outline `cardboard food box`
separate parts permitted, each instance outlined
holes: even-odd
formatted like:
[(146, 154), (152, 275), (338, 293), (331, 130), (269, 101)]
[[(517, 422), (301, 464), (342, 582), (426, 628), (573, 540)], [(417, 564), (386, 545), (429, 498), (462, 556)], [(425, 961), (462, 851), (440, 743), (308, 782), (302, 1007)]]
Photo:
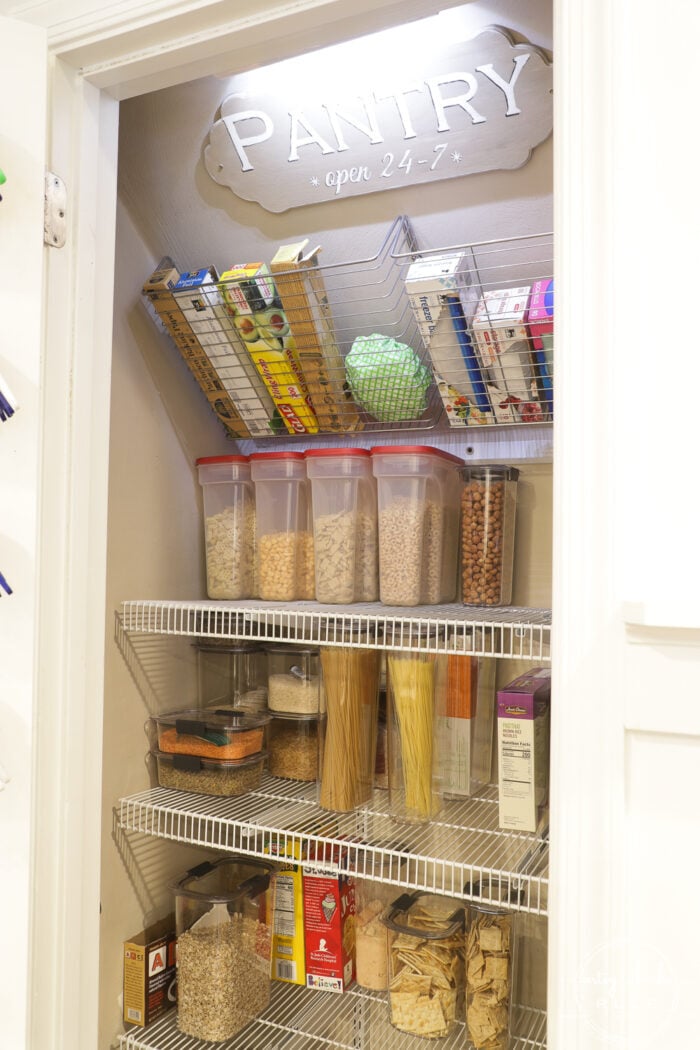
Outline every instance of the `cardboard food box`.
[(303, 889), (300, 844), (283, 842), (282, 848), (276, 840), (266, 844), (265, 853), (276, 858), (281, 865), (275, 872), (272, 879), (273, 897), (273, 927), (271, 943), (271, 978), (279, 981), (302, 985), (306, 984)]
[(233, 319), (233, 323), (286, 426), (290, 433), (318, 433), (319, 426), (304, 378), (293, 333), (268, 267), (258, 262), (233, 267), (221, 274), (220, 291)]
[(124, 943), (123, 950), (123, 1019), (126, 1023), (144, 1027), (159, 1017), (176, 1004), (175, 986), (176, 982), (176, 935), (174, 914), (157, 923), (152, 925)]
[(499, 803), (499, 826), (503, 829), (536, 832), (544, 822), (548, 800), (549, 768), (549, 744), (551, 673), (549, 668), (537, 668), (526, 672), (497, 692)]
[(527, 316), (527, 324), (538, 374), (541, 398), (551, 415), (553, 411), (553, 342), (554, 320), (554, 280), (550, 279), (537, 281), (533, 284)]
[(496, 422), (539, 422), (545, 419), (545, 410), (539, 398), (535, 369), (532, 359), (529, 332), (526, 323), (530, 286), (486, 291), (480, 300), (472, 323), (478, 355), (483, 369), (490, 377), (489, 393)]
[(180, 277), (179, 272), (167, 256), (160, 263), (158, 268), (148, 279), (143, 287), (142, 292), (157, 322), (171, 337), (217, 416), (232, 436), (246, 438), (250, 436), (249, 431), (217, 372), (174, 298), (173, 291)]
[(465, 271), (465, 262), (462, 253), (449, 253), (418, 260), (410, 265), (406, 278), (406, 291), (422, 337), (430, 355), (436, 382), (450, 425), (461, 426), (493, 422), (491, 406), (482, 373), (459, 297), (460, 290), (469, 282), (469, 276)]
[(303, 891), (306, 965), (306, 987), (337, 992), (344, 992), (355, 978), (355, 891), (354, 878), (346, 873), (334, 873), (304, 864), (303, 869)]
[(275, 413), (274, 405), (255, 370), (251, 366), (241, 340), (229, 320), (217, 284), (218, 278), (214, 266), (181, 274), (173, 292), (174, 298), (213, 367), (219, 380), (236, 406), (251, 436), (270, 435)]

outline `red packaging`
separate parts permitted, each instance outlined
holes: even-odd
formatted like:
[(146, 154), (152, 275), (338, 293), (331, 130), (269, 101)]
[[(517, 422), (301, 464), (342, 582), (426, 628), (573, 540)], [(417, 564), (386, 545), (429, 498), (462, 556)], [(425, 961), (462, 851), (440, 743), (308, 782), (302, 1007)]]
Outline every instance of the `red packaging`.
[(345, 991), (355, 978), (355, 893), (354, 878), (342, 873), (331, 873), (311, 867), (303, 867), (304, 927), (305, 935), (306, 987), (339, 992)]

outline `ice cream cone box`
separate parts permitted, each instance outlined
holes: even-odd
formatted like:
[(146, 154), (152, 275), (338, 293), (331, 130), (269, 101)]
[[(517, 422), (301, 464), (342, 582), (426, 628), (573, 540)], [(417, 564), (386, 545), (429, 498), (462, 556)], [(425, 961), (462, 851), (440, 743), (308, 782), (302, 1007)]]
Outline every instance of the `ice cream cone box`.
[(123, 944), (123, 1016), (124, 1022), (142, 1027), (149, 1024), (175, 1005), (176, 961), (175, 949), (176, 943), (175, 915), (171, 915), (158, 923), (151, 925)]
[(306, 969), (306, 985), (310, 988), (338, 992), (344, 992), (355, 979), (355, 886), (353, 876), (343, 872), (331, 872), (308, 865), (303, 865), (303, 890)]

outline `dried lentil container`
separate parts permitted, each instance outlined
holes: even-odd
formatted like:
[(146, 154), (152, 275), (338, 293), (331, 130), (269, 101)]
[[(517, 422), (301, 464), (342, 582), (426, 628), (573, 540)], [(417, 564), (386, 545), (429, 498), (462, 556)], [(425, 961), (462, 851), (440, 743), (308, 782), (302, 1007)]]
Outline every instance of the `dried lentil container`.
[(270, 880), (274, 865), (241, 857), (233, 856), (212, 862), (205, 862), (185, 873), (174, 885), (177, 943), (177, 968), (178, 988), (177, 1021), (179, 1030), (199, 1040), (223, 1041), (232, 1037), (266, 1009), (270, 998), (270, 949), (272, 926)]
[(269, 729), (268, 746), (269, 751), (268, 762), (269, 773), (273, 776), (294, 780), (310, 782), (316, 781), (318, 773), (319, 714), (275, 714), (272, 719)]
[(258, 597), (264, 600), (292, 601), (313, 599), (315, 595), (313, 537), (309, 491), (304, 455), (296, 452), (254, 453), (250, 456), (251, 475), (255, 488), (256, 518), (256, 569)]
[(383, 604), (402, 606), (430, 605), (453, 601), (456, 597), (459, 525), (459, 480), (456, 469), (464, 461), (439, 449), (428, 446), (384, 446), (371, 449), (373, 474), (377, 477), (379, 564), (379, 597)]
[(358, 448), (309, 449), (305, 454), (307, 474), (311, 487), (314, 538), (316, 600), (332, 605), (376, 600), (378, 595), (377, 507), (376, 484), (372, 471), (369, 450)]
[(283, 712), (292, 714), (317, 715), (325, 710), (325, 699), (320, 670), (319, 649), (288, 645), (267, 645), (266, 650), (268, 675), (267, 686), (269, 711), (273, 713)]
[[(506, 905), (498, 903), (472, 902), (468, 906), (468, 915), (466, 949), (466, 1017), (469, 1041), (478, 1050), (507, 1050), (510, 1040), (513, 977), (514, 973), (514, 914)], [(489, 896), (508, 900), (507, 887), (501, 889), (498, 878), (483, 886)], [(479, 893), (479, 883), (474, 890)]]
[(156, 716), (152, 719), (156, 727), (158, 749), (165, 754), (185, 754), (216, 760), (237, 760), (258, 753), (263, 749), (265, 729), (270, 720), (270, 715), (214, 709), (194, 710)]
[(462, 468), (459, 472), (462, 484), (461, 503), (461, 588), (462, 602), (467, 605), (499, 606), (511, 604), (512, 594), (518, 470), (512, 467), (484, 465)]
[(389, 948), (389, 1000), (391, 1024), (400, 1031), (429, 1038), (440, 1038), (449, 1035), (464, 1010), (464, 908), (461, 902), (438, 896), (418, 892), (404, 895), (393, 902), (383, 921), (395, 936)]
[(200, 707), (231, 707), (249, 711), (265, 711), (267, 704), (267, 662), (265, 648), (258, 643), (221, 641), (214, 639), (199, 639), (194, 643), (197, 654), (198, 690), (198, 703)]
[(196, 461), (199, 481), (203, 490), (204, 522), (207, 586), (208, 597), (212, 599), (240, 599), (253, 597), (255, 593), (254, 567), (255, 521), (255, 499), (248, 456), (230, 455), (200, 458)]

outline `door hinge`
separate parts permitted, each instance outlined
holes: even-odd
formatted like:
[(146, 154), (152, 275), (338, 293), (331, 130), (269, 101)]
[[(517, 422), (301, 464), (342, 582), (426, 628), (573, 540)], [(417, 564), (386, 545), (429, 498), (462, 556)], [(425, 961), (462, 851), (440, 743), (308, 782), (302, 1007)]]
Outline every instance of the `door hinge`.
[(66, 241), (66, 188), (62, 179), (53, 172), (47, 171), (45, 176), (44, 240), (47, 245), (59, 248), (64, 246)]

